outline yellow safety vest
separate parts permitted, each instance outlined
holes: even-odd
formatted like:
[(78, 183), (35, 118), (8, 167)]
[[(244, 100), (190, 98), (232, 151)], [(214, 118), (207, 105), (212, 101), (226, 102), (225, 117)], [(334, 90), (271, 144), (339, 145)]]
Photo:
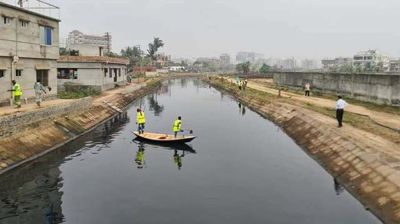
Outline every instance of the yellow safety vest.
[(144, 112), (138, 112), (137, 115), (137, 123), (140, 124), (144, 124), (146, 121)]
[(21, 96), (22, 94), (22, 90), (20, 84), (16, 83), (13, 87), (14, 92), (13, 90), (14, 97), (15, 96)]
[(176, 119), (174, 123), (173, 130), (175, 132), (179, 132), (181, 129), (182, 125), (182, 121), (178, 119), (177, 120)]

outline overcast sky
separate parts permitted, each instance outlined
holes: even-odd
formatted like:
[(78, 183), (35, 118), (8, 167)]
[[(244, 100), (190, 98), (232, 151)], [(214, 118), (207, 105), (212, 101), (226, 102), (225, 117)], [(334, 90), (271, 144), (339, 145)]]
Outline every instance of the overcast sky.
[(222, 53), (229, 53), (233, 56), (239, 51), (253, 51), (261, 53), (268, 57), (286, 57), (315, 58), (341, 56), (350, 56), (358, 50), (378, 49), (394, 57), (400, 57), (400, 0), (107, 0), (47, 0), (61, 7), (61, 25), (60, 35), (65, 38), (68, 32), (74, 29), (90, 34), (101, 34), (107, 31), (113, 35), (113, 50), (117, 52), (125, 46), (141, 45), (146, 48), (148, 43), (154, 37), (160, 37), (166, 44), (162, 51), (170, 54), (174, 57), (213, 56), (218, 56)]

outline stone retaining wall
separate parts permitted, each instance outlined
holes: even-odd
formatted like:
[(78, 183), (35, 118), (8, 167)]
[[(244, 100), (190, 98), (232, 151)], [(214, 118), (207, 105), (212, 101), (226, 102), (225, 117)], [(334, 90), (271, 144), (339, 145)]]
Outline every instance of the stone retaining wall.
[[(96, 128), (97, 126), (119, 114), (132, 102), (136, 99), (152, 92), (159, 86), (152, 85), (150, 86), (143, 86), (139, 89), (134, 88), (130, 88), (133, 92), (128, 92), (121, 94), (120, 92), (108, 95), (95, 102), (89, 98), (77, 102), (71, 105), (59, 108), (49, 109), (21, 115), (21, 117), (12, 117), (2, 118), (2, 125), (3, 129), (7, 129), (10, 125), (14, 127), (8, 128), (14, 131), (12, 135), (6, 132), (7, 137), (0, 138), (0, 174), (2, 174), (39, 157), (61, 146), (66, 143), (74, 140), (80, 136)], [(30, 126), (20, 131), (21, 126)], [(18, 132), (15, 131), (18, 127)]]
[(59, 104), (52, 106), (27, 112), (13, 114), (0, 117), (0, 139), (10, 136), (16, 133), (23, 132), (27, 128), (31, 126), (40, 122), (51, 120), (57, 117), (68, 114), (85, 111), (89, 109), (93, 101), (91, 97), (81, 99), (70, 102), (67, 102), (63, 104)]

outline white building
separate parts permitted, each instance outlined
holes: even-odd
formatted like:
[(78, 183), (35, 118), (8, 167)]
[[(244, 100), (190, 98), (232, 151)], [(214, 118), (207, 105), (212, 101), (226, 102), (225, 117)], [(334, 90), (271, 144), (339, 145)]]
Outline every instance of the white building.
[(388, 56), (383, 55), (376, 50), (369, 50), (367, 51), (361, 51), (354, 55), (353, 60), (353, 67), (360, 70), (365, 71), (389, 71), (390, 67), (390, 60)]
[(394, 60), (390, 60), (390, 67), (389, 71), (392, 72), (396, 72), (396, 73), (400, 72), (400, 60), (398, 59)]
[(57, 89), (57, 60), (59, 57), (59, 20), (55, 18), (50, 17), (18, 7), (0, 2), (0, 104), (4, 104), (8, 102), (12, 96), (11, 92), (6, 91), (12, 88), (11, 81), (15, 80), (20, 84), (23, 91), (23, 98), (32, 98), (35, 96), (33, 87), (36, 80), (40, 80), (44, 86), (50, 86), (53, 90), (46, 95), (49, 96), (55, 96)]
[(87, 87), (100, 91), (102, 91), (113, 88), (117, 86), (126, 84), (127, 80), (127, 66), (130, 61), (126, 58), (121, 58), (98, 56), (60, 56), (58, 63), (58, 72), (57, 74), (59, 91), (64, 91), (67, 85), (71, 85)]
[(185, 71), (185, 67), (183, 66), (170, 66), (169, 69), (169, 71), (176, 72), (181, 72)]
[(87, 56), (102, 56), (103, 52), (107, 53), (111, 52), (112, 42), (112, 36), (108, 33), (100, 36), (83, 34), (83, 33), (77, 30), (73, 30), (73, 31), (69, 33), (66, 43), (67, 49), (74, 50), (80, 50), (80, 55)]

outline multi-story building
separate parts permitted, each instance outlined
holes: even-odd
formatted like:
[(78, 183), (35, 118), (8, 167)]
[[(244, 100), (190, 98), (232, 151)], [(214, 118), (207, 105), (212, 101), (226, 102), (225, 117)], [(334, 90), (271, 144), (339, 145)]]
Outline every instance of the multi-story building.
[(47, 96), (57, 94), (57, 60), (59, 57), (59, 20), (51, 17), (8, 4), (0, 2), (0, 97), (0, 103), (10, 102), (12, 95), (8, 90), (12, 88), (11, 81), (15, 80), (21, 85), (23, 92), (23, 98), (34, 98), (34, 84), (38, 79), (44, 86), (49, 86), (53, 89)]
[(163, 54), (161, 53), (156, 55), (156, 66), (159, 68), (167, 67), (169, 62), (171, 61), (171, 56), (169, 55)]
[(367, 51), (361, 51), (354, 55), (353, 60), (353, 67), (360, 70), (365, 71), (383, 71), (381, 72), (389, 71), (390, 64), (390, 60), (388, 56), (383, 55), (376, 50), (369, 50)]
[(392, 72), (400, 72), (400, 60), (398, 59), (393, 59), (395, 60), (390, 60), (390, 66), (389, 71)]
[(249, 61), (247, 62), (253, 63), (257, 60), (264, 57), (263, 56), (263, 55), (258, 53), (252, 52), (238, 52), (236, 56), (236, 62), (239, 63), (243, 63)]
[(111, 52), (112, 42), (112, 36), (108, 33), (99, 36), (93, 35), (87, 35), (77, 30), (73, 30), (73, 31), (69, 33), (66, 43), (67, 49), (74, 50), (78, 50), (82, 56), (101, 56), (105, 53)]

